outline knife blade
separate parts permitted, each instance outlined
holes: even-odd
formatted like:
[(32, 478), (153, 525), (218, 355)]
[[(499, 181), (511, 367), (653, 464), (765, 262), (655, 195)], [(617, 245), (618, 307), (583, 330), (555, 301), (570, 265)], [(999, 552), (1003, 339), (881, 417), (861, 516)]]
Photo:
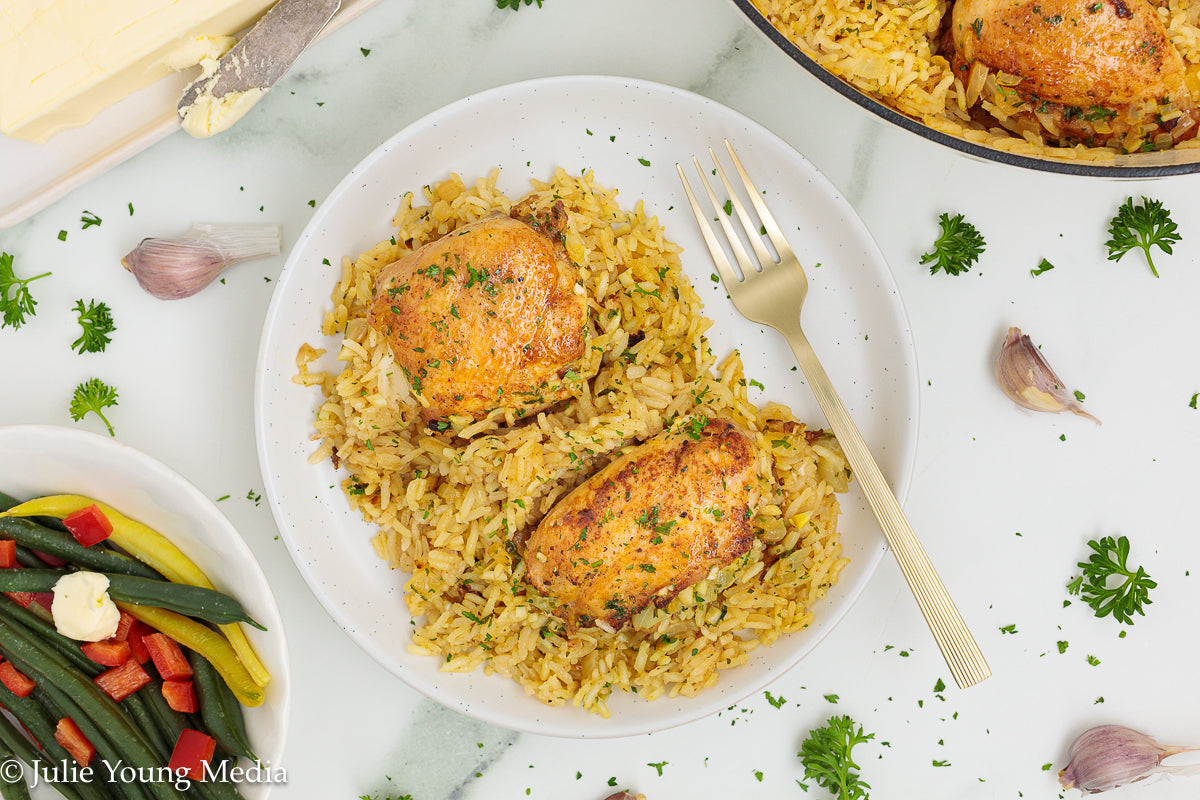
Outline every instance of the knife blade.
[(218, 62), (214, 70), (202, 76), (187, 87), (177, 106), (179, 116), (189, 133), (202, 138), (222, 131), (238, 120), (284, 75), (340, 7), (340, 0), (279, 0)]

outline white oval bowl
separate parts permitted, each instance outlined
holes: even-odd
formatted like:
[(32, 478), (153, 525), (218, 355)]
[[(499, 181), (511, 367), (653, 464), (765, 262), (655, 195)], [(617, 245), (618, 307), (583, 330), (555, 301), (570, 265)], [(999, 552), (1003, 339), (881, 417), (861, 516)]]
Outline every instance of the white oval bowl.
[[(268, 628), (264, 632), (245, 626), (247, 635), (271, 675), (262, 707), (243, 710), (252, 748), (267, 765), (279, 767), (286, 739), (290, 710), (290, 676), (286, 639), (278, 606), (261, 567), (240, 534), (207, 496), (178, 473), (147, 455), (112, 438), (85, 431), (55, 426), (0, 426), (0, 490), (20, 500), (55, 494), (79, 494), (101, 501), (166, 535), (207, 574), (216, 587), (238, 599), (252, 617)], [(239, 784), (244, 800), (265, 800), (273, 784), (266, 780)], [(34, 796), (54, 797), (58, 794), (39, 787)]]

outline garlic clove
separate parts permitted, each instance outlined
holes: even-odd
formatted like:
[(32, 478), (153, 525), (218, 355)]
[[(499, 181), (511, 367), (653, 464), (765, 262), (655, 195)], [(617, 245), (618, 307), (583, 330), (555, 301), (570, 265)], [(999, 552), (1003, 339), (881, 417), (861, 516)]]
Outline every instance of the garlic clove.
[(133, 274), (140, 286), (151, 295), (164, 300), (181, 299), (195, 294), (215, 280), (227, 265), (222, 253), (216, 248), (204, 242), (181, 239), (147, 238), (121, 260), (122, 265)]
[(192, 296), (210, 284), (225, 270), (236, 263), (280, 253), (281, 230), (279, 225), (245, 224), (196, 224), (183, 235), (175, 238), (146, 238), (121, 260), (122, 265), (133, 274), (142, 288), (159, 299), (170, 300)]
[(1079, 401), (1071, 394), (1028, 337), (1016, 327), (1010, 327), (995, 366), (995, 377), (1004, 393), (1019, 406), (1034, 411), (1057, 413), (1068, 411), (1092, 420), (1100, 425), (1100, 420), (1083, 409)]
[(1158, 773), (1169, 772), (1180, 774), (1198, 771), (1200, 764), (1176, 767), (1161, 765), (1163, 760), (1177, 754), (1198, 749), (1194, 747), (1162, 746), (1150, 736), (1124, 726), (1110, 724), (1093, 727), (1077, 737), (1068, 750), (1068, 764), (1059, 774), (1059, 781), (1064, 789), (1077, 788), (1085, 794), (1099, 793), (1142, 780)]

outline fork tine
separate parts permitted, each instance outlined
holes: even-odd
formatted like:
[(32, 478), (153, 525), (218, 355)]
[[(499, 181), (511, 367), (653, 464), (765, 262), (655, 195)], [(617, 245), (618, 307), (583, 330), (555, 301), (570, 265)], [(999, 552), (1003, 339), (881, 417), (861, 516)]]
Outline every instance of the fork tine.
[(759, 217), (771, 241), (781, 258), (786, 254), (791, 254), (792, 250), (783, 233), (767, 206), (760, 193), (748, 175), (727, 137), (724, 142)]
[[(757, 227), (744, 207), (716, 156), (711, 146), (708, 151), (716, 169), (718, 175), (730, 199), (731, 204), (739, 219), (747, 238), (755, 252), (759, 263), (758, 271), (762, 270), (767, 264), (779, 261), (766, 248)], [(756, 196), (751, 192), (752, 201)]]
[(702, 235), (723, 283), (727, 286), (736, 284), (739, 279), (714, 233), (705, 214), (693, 193), (684, 171), (680, 164), (676, 162), (676, 168)]
[(727, 285), (737, 284), (739, 278), (733, 267), (713, 232), (713, 225), (708, 224), (708, 219), (696, 198), (695, 194), (691, 194), (691, 186), (682, 168), (676, 161), (676, 170), (679, 174), (679, 180), (683, 182), (683, 191), (691, 205), (691, 212), (696, 218), (696, 223), (712, 257), (717, 271), (721, 273), (721, 282)]
[(759, 265), (752, 261), (735, 232), (726, 214), (722, 213), (723, 208), (705, 175), (698, 159), (693, 155), (693, 162), (705, 191), (716, 214), (716, 217), (724, 232), (727, 240), (741, 271), (743, 279), (761, 270)]

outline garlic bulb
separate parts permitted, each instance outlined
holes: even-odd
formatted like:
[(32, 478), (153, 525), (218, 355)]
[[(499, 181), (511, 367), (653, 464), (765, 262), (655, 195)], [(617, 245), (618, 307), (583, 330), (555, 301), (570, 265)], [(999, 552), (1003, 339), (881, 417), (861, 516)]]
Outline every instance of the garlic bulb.
[(1010, 327), (995, 366), (995, 376), (1003, 392), (1018, 405), (1029, 410), (1055, 413), (1070, 411), (1100, 424), (1100, 420), (1083, 409), (1078, 399), (1067, 391), (1063, 383), (1050, 367), (1027, 335), (1023, 335), (1018, 327)]
[(195, 224), (179, 238), (147, 238), (121, 260), (122, 265), (133, 274), (143, 289), (157, 298), (167, 300), (189, 297), (207, 286), (226, 269), (236, 263), (279, 253), (281, 242), (281, 226), (272, 224)]
[(1200, 771), (1200, 765), (1162, 765), (1163, 760), (1179, 753), (1200, 749), (1195, 747), (1162, 746), (1150, 736), (1123, 726), (1109, 724), (1091, 728), (1079, 736), (1068, 749), (1068, 765), (1059, 774), (1059, 780), (1064, 789), (1077, 788), (1085, 794), (1100, 793), (1162, 773), (1188, 774)]

